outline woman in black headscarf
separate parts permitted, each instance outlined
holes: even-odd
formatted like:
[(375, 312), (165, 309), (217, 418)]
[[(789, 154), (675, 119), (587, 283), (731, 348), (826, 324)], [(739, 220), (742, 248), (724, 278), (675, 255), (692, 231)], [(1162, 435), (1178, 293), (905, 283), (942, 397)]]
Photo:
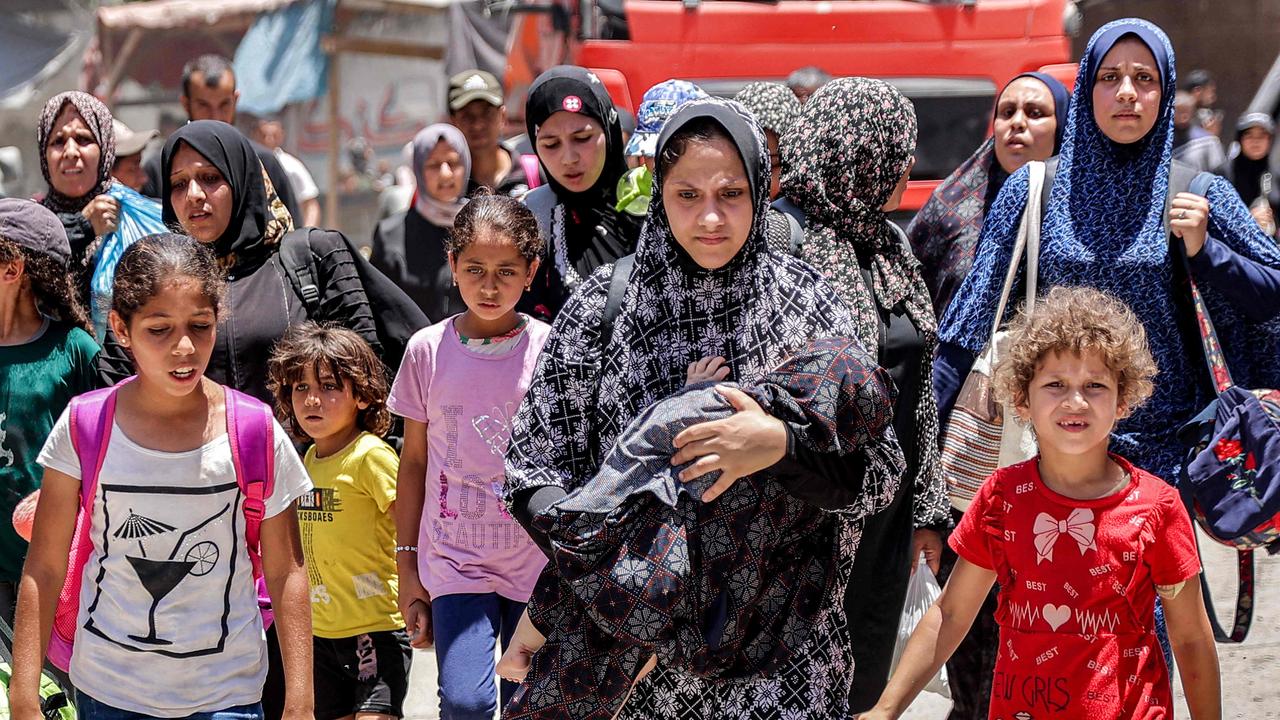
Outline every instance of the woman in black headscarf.
[(1277, 175), (1271, 164), (1270, 157), (1275, 135), (1275, 124), (1269, 113), (1247, 113), (1237, 122), (1236, 144), (1230, 157), (1216, 172), (1230, 181), (1235, 188), (1255, 219), (1268, 235), (1275, 236), (1277, 227), (1276, 218), (1280, 208), (1280, 184), (1276, 180)]
[(618, 180), (627, 172), (619, 116), (604, 86), (594, 73), (577, 66), (556, 66), (541, 74), (530, 88), (525, 117), (528, 135), (535, 148), (547, 184), (530, 191), (523, 201), (535, 213), (546, 241), (546, 256), (530, 290), (522, 298), (520, 310), (549, 321), (554, 318), (567, 298), (596, 268), (634, 252), (643, 218), (615, 208)]
[[(648, 406), (683, 386), (690, 362), (717, 355), (726, 359), (732, 381), (752, 384), (812, 338), (853, 336), (855, 325), (849, 309), (809, 265), (770, 249), (766, 236), (769, 163), (762, 131), (739, 104), (710, 99), (691, 102), (672, 115), (659, 139), (654, 194), (620, 308), (606, 337), (601, 328), (613, 267), (602, 267), (585, 280), (558, 316), (512, 430), (504, 494), (513, 513), (526, 528), (549, 505), (592, 478), (622, 429)], [(672, 458), (677, 465), (698, 458), (680, 479), (688, 481), (708, 470), (724, 470), (699, 512), (732, 513), (732, 493), (719, 495), (736, 478), (765, 472), (792, 498), (829, 510), (819, 532), (832, 550), (835, 580), (822, 598), (817, 621), (794, 655), (765, 677), (730, 683), (709, 683), (685, 670), (660, 665), (637, 685), (621, 716), (627, 719), (744, 717), (845, 718), (853, 660), (842, 600), (859, 540), (859, 519), (882, 508), (897, 492), (895, 477), (880, 477), (837, 456), (806, 450), (805, 428), (790, 426), (765, 414), (750, 400), (731, 418), (694, 427), (696, 438)], [(727, 614), (758, 588), (726, 582)], [(717, 573), (708, 573), (700, 583), (726, 583)]]
[(906, 474), (891, 507), (867, 521), (862, 534), (862, 546), (844, 602), (853, 632), (857, 668), (850, 701), (852, 711), (862, 711), (875, 704), (886, 681), (911, 567), (921, 549), (934, 565), (942, 544), (938, 532), (950, 526), (949, 506), (939, 463), (937, 410), (931, 390), (933, 348), (936, 343), (936, 320), (919, 265), (900, 231), (885, 215), (899, 204), (913, 161), (917, 122), (911, 102), (886, 82), (862, 78), (839, 78), (824, 85), (809, 99), (784, 142), (786, 161), (782, 192), (806, 217), (801, 257), (823, 273), (854, 311), (858, 337), (889, 373), (898, 389), (894, 425), (906, 459)]
[(921, 261), (923, 276), (932, 296), (935, 312), (940, 317), (972, 266), (986, 212), (1009, 176), (1030, 161), (1047, 159), (1058, 152), (1066, 125), (1071, 96), (1061, 82), (1044, 73), (1028, 72), (1017, 76), (1002, 89), (994, 109), (993, 134), (974, 153), (937, 187), (906, 229), (913, 251)]
[[(376, 348), (380, 347), (374, 319), (356, 264), (356, 255), (340, 232), (293, 229), (291, 217), (275, 193), (249, 140), (233, 127), (220, 121), (203, 120), (189, 123), (170, 136), (162, 152), (162, 186), (163, 220), (211, 247), (227, 274), (226, 313), (222, 314), (215, 348), (206, 373), (211, 379), (272, 403), (272, 396), (266, 387), (268, 358), (275, 343), (290, 326), (308, 319), (336, 322), (359, 333)], [(309, 234), (315, 258), (319, 316), (309, 317), (306, 303), (299, 297), (280, 251), (283, 242), (307, 242)], [(99, 363), (105, 378), (113, 382), (133, 373), (132, 361), (109, 334)], [(328, 249), (319, 249), (323, 239)]]
[[(112, 182), (111, 172), (115, 156), (115, 139), (111, 113), (100, 100), (84, 92), (70, 91), (54, 96), (44, 106), (39, 123), (37, 137), (42, 173), (48, 187), (42, 203), (59, 217), (67, 233), (72, 253), (69, 265), (73, 272), (84, 273), (87, 259), (92, 257), (96, 239), (115, 230), (118, 221), (119, 205), (114, 199), (104, 194)], [(79, 285), (87, 298), (87, 277)]]

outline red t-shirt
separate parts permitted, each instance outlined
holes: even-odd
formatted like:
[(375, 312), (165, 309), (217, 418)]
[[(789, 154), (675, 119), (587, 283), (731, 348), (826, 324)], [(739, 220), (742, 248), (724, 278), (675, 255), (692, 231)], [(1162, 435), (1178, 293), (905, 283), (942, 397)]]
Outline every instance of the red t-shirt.
[(996, 618), (1001, 630), (989, 716), (991, 720), (1103, 719), (1168, 720), (1174, 716), (1169, 675), (1154, 632), (1155, 585), (1173, 585), (1198, 574), (1200, 567), (1191, 523), (1176, 491), (1160, 479), (1113, 455), (1131, 477), (1129, 485), (1113, 495), (1093, 500), (1075, 500), (1056, 493), (1041, 481), (1036, 459), (999, 470), (986, 481), (949, 541), (963, 559), (997, 574), (1000, 589)]

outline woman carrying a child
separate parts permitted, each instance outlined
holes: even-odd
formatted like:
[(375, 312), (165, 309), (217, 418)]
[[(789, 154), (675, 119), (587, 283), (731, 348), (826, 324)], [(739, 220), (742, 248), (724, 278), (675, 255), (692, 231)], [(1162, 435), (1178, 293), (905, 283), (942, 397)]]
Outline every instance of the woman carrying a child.
[[(832, 288), (808, 265), (769, 250), (765, 236), (769, 163), (762, 131), (739, 104), (703, 99), (682, 107), (669, 121), (658, 142), (654, 195), (626, 290), (607, 338), (601, 332), (612, 269), (603, 266), (584, 281), (557, 318), (514, 426), (507, 461), (506, 501), (525, 527), (551, 504), (590, 480), (624, 427), (651, 405), (681, 388), (690, 365), (704, 358), (723, 358), (731, 380), (741, 385), (754, 383), (812, 338), (856, 336), (853, 316)], [(845, 718), (853, 655), (841, 599), (858, 543), (856, 513), (823, 515), (835, 571), (812, 630), (789, 660), (761, 678), (710, 684), (684, 669), (661, 664), (638, 683), (620, 718), (733, 718), (753, 712), (766, 717)], [(863, 484), (850, 506), (873, 509), (896, 490), (891, 481), (867, 482), (863, 470), (844, 457), (807, 451), (797, 437), (804, 432), (768, 415), (745, 392), (723, 390), (737, 412), (728, 418), (693, 426), (677, 439), (672, 464), (693, 463), (679, 475), (684, 482), (716, 470), (722, 475), (701, 498), (708, 509), (737, 479), (790, 465), (797, 471), (776, 473), (786, 492), (820, 506), (822, 495), (837, 495), (844, 484)]]

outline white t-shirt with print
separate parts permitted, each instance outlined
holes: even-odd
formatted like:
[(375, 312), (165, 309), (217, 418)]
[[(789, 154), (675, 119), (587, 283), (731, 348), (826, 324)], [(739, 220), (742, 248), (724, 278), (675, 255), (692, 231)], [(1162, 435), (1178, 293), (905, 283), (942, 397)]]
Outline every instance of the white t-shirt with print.
[[(70, 677), (80, 692), (118, 709), (161, 717), (178, 717), (259, 702), (267, 665), (265, 638), (244, 535), (243, 497), (234, 472), (228, 437), (224, 435), (195, 450), (175, 453), (153, 451), (137, 445), (114, 424), (99, 477), (90, 527), (93, 549), (85, 568)], [(311, 482), (284, 430), (274, 420), (275, 484), (265, 503), (268, 518), (286, 510), (296, 498), (311, 489)], [(69, 433), (69, 410), (62, 413), (38, 457), (39, 464), (78, 479), (82, 472)]]

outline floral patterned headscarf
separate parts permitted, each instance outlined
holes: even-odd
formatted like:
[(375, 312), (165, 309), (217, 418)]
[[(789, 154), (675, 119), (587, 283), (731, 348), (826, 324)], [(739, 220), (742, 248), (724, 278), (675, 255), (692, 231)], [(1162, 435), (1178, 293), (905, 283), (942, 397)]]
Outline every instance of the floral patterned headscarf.
[[(70, 91), (56, 95), (45, 104), (40, 117), (37, 136), (41, 170), (49, 189), (42, 204), (56, 212), (79, 212), (94, 198), (106, 191), (112, 182), (111, 171), (115, 158), (115, 139), (111, 113), (103, 103), (93, 96), (79, 91)], [(97, 184), (86, 194), (76, 199), (62, 194), (54, 188), (47, 159), (47, 146), (53, 131), (53, 124), (64, 107), (69, 104), (75, 108), (98, 143), (100, 151), (97, 173)]]
[[(841, 78), (831, 81), (812, 96), (783, 142), (784, 166), (782, 193), (806, 214), (807, 227), (801, 257), (823, 272), (839, 293), (858, 312), (859, 337), (869, 349), (879, 345), (878, 305), (888, 311), (903, 301), (921, 333), (933, 335), (937, 324), (916, 260), (882, 210), (909, 164), (915, 148), (917, 123), (913, 106), (900, 92), (883, 81), (864, 78)], [(873, 288), (866, 288), (860, 270), (859, 256), (871, 261)]]
[(765, 82), (753, 82), (743, 87), (734, 98), (751, 112), (764, 130), (771, 131), (780, 138), (788, 134), (801, 110), (801, 104), (793, 92), (783, 84)]
[[(915, 148), (917, 124), (913, 106), (900, 92), (883, 81), (864, 78), (840, 78), (827, 83), (810, 98), (783, 144), (784, 166), (782, 193), (806, 214), (807, 224), (801, 257), (823, 273), (846, 302), (853, 306), (858, 337), (869, 350), (880, 346), (880, 309), (891, 311), (901, 303), (923, 343), (917, 381), (920, 391), (914, 408), (899, 408), (899, 413), (912, 413), (919, 457), (908, 471), (916, 488), (915, 521), (917, 527), (945, 520), (941, 492), (937, 406), (933, 391), (933, 356), (937, 340), (937, 322), (919, 264), (902, 233), (882, 210), (909, 165)], [(863, 281), (863, 264), (870, 268), (871, 288)]]

